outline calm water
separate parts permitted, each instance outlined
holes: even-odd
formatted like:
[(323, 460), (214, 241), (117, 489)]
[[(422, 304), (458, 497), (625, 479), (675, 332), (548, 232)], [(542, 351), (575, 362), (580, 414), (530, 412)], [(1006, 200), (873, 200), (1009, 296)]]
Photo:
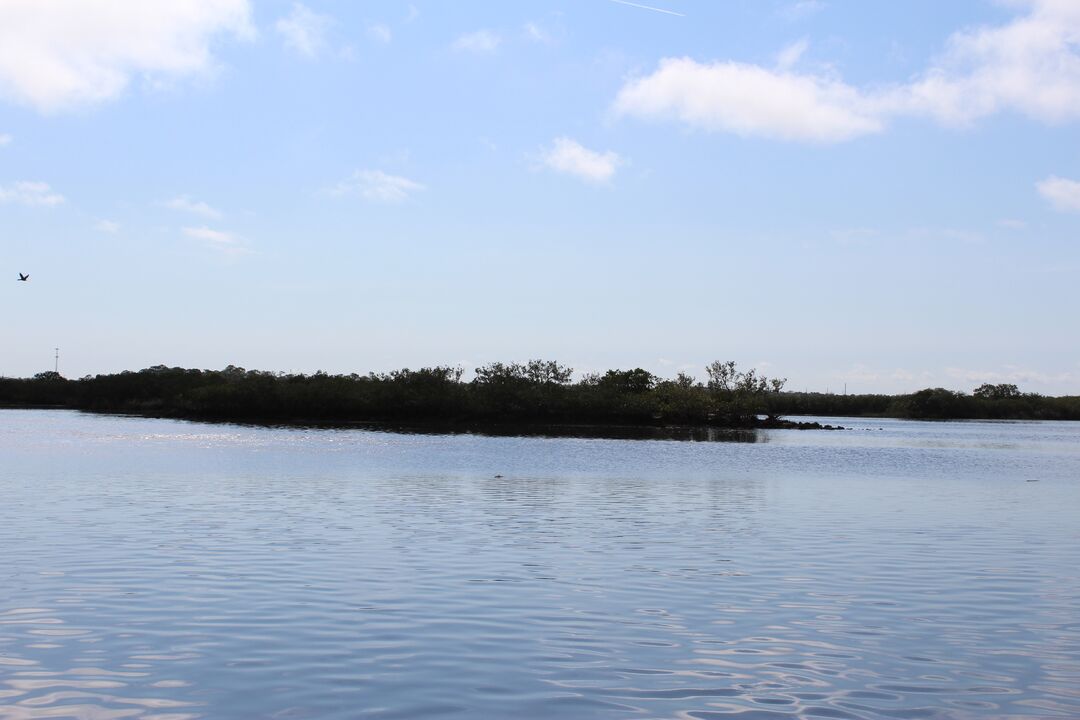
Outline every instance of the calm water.
[(842, 420), (844, 432), (770, 431), (753, 443), (728, 443), (414, 435), (352, 430), (288, 430), (82, 415), (63, 411), (0, 411), (0, 718), (602, 718), (1080, 718), (1080, 423), (926, 423)]

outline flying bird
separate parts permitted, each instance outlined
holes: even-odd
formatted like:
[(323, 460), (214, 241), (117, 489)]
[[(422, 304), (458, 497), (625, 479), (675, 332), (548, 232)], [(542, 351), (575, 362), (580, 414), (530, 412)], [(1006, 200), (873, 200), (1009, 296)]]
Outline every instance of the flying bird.
[(19, 274), (18, 281), (26, 281), (30, 278), (28, 274), (24, 274), (20, 272)]

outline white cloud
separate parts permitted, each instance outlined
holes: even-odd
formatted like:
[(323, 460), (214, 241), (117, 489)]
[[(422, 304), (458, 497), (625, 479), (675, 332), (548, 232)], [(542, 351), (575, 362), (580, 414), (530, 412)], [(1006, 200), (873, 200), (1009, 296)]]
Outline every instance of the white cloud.
[(733, 62), (699, 63), (689, 58), (666, 58), (653, 74), (628, 82), (620, 91), (615, 102), (615, 111), (620, 114), (651, 118), (675, 118), (691, 126), (713, 131), (723, 131), (745, 136), (756, 135), (787, 140), (836, 142), (880, 131), (883, 126), (857, 89), (833, 78), (765, 69), (759, 66)]
[(230, 232), (215, 230), (205, 226), (199, 227), (188, 227), (184, 228), (184, 232), (187, 236), (212, 242), (222, 244), (234, 244), (237, 240), (236, 236)]
[(218, 219), (222, 217), (222, 213), (205, 202), (193, 200), (189, 195), (179, 195), (162, 203), (165, 207), (211, 219)]
[(1027, 222), (1023, 220), (1012, 218), (1004, 218), (999, 220), (997, 224), (1002, 227), (1012, 230), (1025, 230), (1028, 226)]
[(0, 184), (0, 204), (18, 204), (28, 206), (55, 206), (65, 202), (64, 196), (53, 191), (48, 183), (37, 181), (18, 181), (5, 186)]
[(779, 56), (777, 70), (731, 61), (704, 63), (688, 58), (664, 58), (653, 73), (627, 82), (618, 93), (613, 107), (617, 113), (649, 118), (674, 119), (694, 128), (797, 141), (838, 142), (883, 130), (888, 120), (898, 115), (927, 116), (947, 125), (960, 126), (999, 112), (1013, 111), (1050, 124), (1080, 120), (1080, 3), (1075, 0), (1013, 0), (1028, 11), (1007, 24), (962, 31), (950, 36), (944, 54), (917, 78), (906, 84), (865, 89), (852, 86), (835, 76), (791, 71), (805, 47), (799, 44), (786, 48)]
[(456, 50), (465, 51), (483, 54), (495, 52), (502, 41), (501, 36), (493, 31), (484, 29), (461, 35), (454, 42), (452, 47)]
[(1080, 182), (1055, 176), (1051, 176), (1036, 184), (1038, 192), (1058, 210), (1070, 212), (1080, 212)]
[(374, 40), (382, 44), (389, 44), (393, 38), (392, 30), (389, 26), (383, 23), (375, 23), (368, 26), (367, 31), (368, 35)]
[(6, 146), (12, 142), (14, 138), (10, 134), (0, 133), (0, 147)]
[(795, 21), (812, 15), (822, 10), (826, 7), (826, 3), (821, 0), (799, 0), (786, 6), (781, 9), (780, 13), (789, 20)]
[(809, 46), (809, 41), (804, 38), (786, 47), (778, 54), (776, 64), (779, 71), (788, 71), (797, 64)]
[(183, 233), (188, 237), (203, 241), (206, 246), (224, 254), (235, 255), (249, 254), (251, 251), (246, 242), (235, 233), (213, 229), (205, 226), (183, 228)]
[(301, 55), (310, 58), (317, 56), (326, 44), (325, 36), (333, 21), (329, 16), (316, 13), (301, 3), (293, 3), (291, 14), (286, 17), (280, 18), (275, 24), (276, 31), (282, 36), (284, 44)]
[(536, 23), (529, 21), (522, 27), (526, 37), (533, 41), (543, 43), (552, 43), (552, 38), (548, 32)]
[(1080, 118), (1080, 4), (1074, 0), (1016, 0), (1014, 4), (1027, 7), (1029, 12), (1002, 26), (977, 28), (956, 33), (949, 38), (945, 53), (919, 80), (894, 92), (885, 105), (896, 104), (899, 111), (928, 114), (947, 124), (963, 125), (981, 117), (1009, 110), (1049, 123), (1059, 123)]
[(404, 177), (388, 174), (380, 170), (358, 170), (347, 179), (339, 183), (328, 191), (333, 195), (341, 196), (348, 195), (357, 195), (369, 201), (383, 203), (399, 203), (405, 201), (414, 193), (425, 189), (424, 185)]
[(120, 229), (120, 224), (114, 221), (105, 219), (101, 219), (96, 222), (94, 226), (98, 231), (110, 234), (116, 234)]
[(592, 183), (603, 183), (609, 181), (614, 175), (621, 160), (615, 152), (609, 151), (602, 153), (590, 150), (570, 138), (560, 137), (555, 140), (552, 147), (543, 153), (542, 160), (544, 165), (556, 171), (573, 175)]
[(418, 8), (414, 5), (410, 3), (407, 7), (407, 13), (405, 19), (405, 23), (410, 23), (416, 20), (420, 16), (420, 12)]
[(225, 32), (245, 39), (253, 35), (248, 0), (186, 0), (182, 2), (128, 2), (124, 0), (3, 0), (0, 4), (0, 96), (47, 114), (110, 100), (121, 95), (134, 75), (154, 81), (208, 72), (215, 64), (210, 48), (213, 37)]
[(907, 231), (907, 239), (915, 240), (949, 242), (957, 242), (969, 244), (980, 244), (985, 242), (985, 236), (980, 232), (963, 228), (947, 227), (928, 227), (924, 226), (911, 228)]

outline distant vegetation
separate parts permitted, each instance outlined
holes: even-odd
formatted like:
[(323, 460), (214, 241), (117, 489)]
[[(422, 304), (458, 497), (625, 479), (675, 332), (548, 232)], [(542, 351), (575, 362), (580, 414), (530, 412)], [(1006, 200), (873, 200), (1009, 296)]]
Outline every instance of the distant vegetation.
[(906, 395), (841, 395), (782, 391), (786, 380), (765, 378), (754, 370), (741, 371), (733, 362), (711, 362), (703, 382), (680, 372), (674, 379), (663, 379), (642, 369), (613, 370), (572, 380), (573, 369), (552, 361), (533, 360), (526, 363), (492, 363), (476, 369), (472, 380), (463, 382), (463, 368), (442, 366), (364, 375), (288, 374), (247, 370), (232, 366), (216, 371), (155, 366), (141, 371), (67, 379), (51, 371), (25, 379), (0, 378), (0, 405), (11, 407), (60, 407), (94, 411), (208, 419), (277, 422), (348, 422), (352, 421), (564, 423), (612, 425), (677, 425), (740, 428), (792, 426), (780, 417), (794, 415), (863, 416), (918, 418), (1080, 419), (1080, 397), (1050, 397), (1021, 393), (1015, 385), (984, 385), (967, 394), (934, 387)]
[(809, 415), (889, 417), (915, 419), (1013, 419), (1080, 420), (1080, 396), (1049, 397), (1031, 393), (1021, 393), (1015, 384), (981, 385), (970, 394), (941, 388), (929, 388), (903, 395), (862, 394), (842, 395), (819, 393), (781, 393), (769, 398), (770, 409), (775, 413), (785, 415)]

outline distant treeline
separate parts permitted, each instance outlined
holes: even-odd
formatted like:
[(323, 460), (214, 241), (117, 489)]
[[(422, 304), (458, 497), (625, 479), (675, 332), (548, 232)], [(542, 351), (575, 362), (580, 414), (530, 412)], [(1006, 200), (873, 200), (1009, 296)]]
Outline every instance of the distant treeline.
[[(915, 419), (985, 419), (1080, 420), (1080, 396), (1049, 397), (1031, 393), (1020, 393), (1014, 385), (983, 385), (970, 394), (941, 388), (928, 388), (909, 394), (894, 395), (872, 394), (852, 394), (842, 395), (822, 393), (782, 392), (767, 399), (770, 411), (780, 415), (808, 415), (866, 417), (885, 417)], [(989, 388), (1012, 388), (1012, 393), (987, 392)]]
[(493, 363), (476, 369), (474, 378), (464, 382), (462, 368), (443, 366), (361, 375), (289, 374), (247, 370), (232, 366), (216, 371), (155, 366), (141, 371), (67, 379), (51, 371), (26, 379), (0, 378), (0, 405), (11, 407), (55, 407), (173, 417), (272, 422), (348, 422), (352, 421), (485, 422), (711, 426), (736, 428), (784, 426), (781, 416), (806, 415), (920, 418), (1080, 419), (1080, 397), (1048, 397), (1022, 393), (1013, 385), (983, 385), (970, 394), (936, 388), (905, 395), (842, 395), (783, 391), (784, 379), (768, 379), (752, 370), (740, 371), (733, 362), (713, 362), (707, 368), (704, 382), (681, 373), (672, 379), (661, 378), (639, 368), (587, 375), (574, 382), (572, 369), (552, 361), (533, 360), (526, 363)]

